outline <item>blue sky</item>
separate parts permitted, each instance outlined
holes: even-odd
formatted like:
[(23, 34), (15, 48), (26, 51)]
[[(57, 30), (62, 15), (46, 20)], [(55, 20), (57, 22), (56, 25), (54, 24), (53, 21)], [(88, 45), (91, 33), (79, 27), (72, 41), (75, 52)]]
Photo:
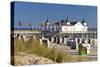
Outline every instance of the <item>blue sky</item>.
[(25, 28), (29, 28), (29, 23), (31, 22), (33, 26), (40, 25), (48, 18), (48, 19), (50, 23), (55, 23), (53, 22), (59, 21), (63, 19), (66, 19), (66, 17), (69, 17), (69, 20), (72, 21), (82, 21), (83, 18), (85, 18), (85, 19), (88, 24), (89, 28), (96, 28), (97, 26), (97, 7), (95, 6), (87, 6), (73, 5), (69, 5), (65, 4), (67, 5), (59, 4), (51, 4), (41, 3), (37, 3), (31, 2), (33, 3), (29, 2), (15, 2), (15, 6), (14, 10), (15, 8), (14, 19), (14, 27), (16, 28), (20, 27), (18, 25), (19, 21), (23, 24), (22, 27)]

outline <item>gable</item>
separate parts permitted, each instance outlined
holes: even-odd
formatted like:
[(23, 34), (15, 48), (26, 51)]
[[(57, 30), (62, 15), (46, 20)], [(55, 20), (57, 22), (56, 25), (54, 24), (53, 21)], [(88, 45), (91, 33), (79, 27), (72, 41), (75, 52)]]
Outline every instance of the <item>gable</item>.
[(83, 24), (80, 22), (78, 22), (73, 26), (78, 27), (83, 27)]

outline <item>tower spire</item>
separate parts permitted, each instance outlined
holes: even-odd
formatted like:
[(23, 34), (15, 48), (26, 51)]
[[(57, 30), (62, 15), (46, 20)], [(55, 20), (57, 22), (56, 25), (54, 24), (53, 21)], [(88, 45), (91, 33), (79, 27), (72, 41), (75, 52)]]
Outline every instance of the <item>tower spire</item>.
[(85, 23), (86, 21), (83, 17), (82, 23)]
[(65, 22), (69, 22), (69, 18), (67, 17), (65, 20)]
[(48, 22), (48, 17), (43, 23), (44, 26), (46, 26)]
[(83, 17), (82, 23), (83, 25), (87, 25), (86, 21)]

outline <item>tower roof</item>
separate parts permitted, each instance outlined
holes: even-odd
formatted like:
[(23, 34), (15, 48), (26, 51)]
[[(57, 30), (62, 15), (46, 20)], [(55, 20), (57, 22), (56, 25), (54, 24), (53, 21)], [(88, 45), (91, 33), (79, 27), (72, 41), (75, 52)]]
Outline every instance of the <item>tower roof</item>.
[(69, 22), (69, 18), (67, 17), (65, 20), (65, 22)]
[(86, 21), (83, 17), (82, 23), (86, 23)]

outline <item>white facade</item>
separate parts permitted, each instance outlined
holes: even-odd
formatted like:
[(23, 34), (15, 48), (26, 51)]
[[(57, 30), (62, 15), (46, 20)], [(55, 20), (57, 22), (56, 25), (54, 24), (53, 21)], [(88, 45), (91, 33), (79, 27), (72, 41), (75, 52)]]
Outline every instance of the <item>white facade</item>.
[(87, 25), (85, 22), (84, 25), (80, 22), (78, 22), (74, 25), (66, 25), (61, 27), (61, 32), (64, 33), (83, 33), (87, 32), (87, 28), (88, 30)]

